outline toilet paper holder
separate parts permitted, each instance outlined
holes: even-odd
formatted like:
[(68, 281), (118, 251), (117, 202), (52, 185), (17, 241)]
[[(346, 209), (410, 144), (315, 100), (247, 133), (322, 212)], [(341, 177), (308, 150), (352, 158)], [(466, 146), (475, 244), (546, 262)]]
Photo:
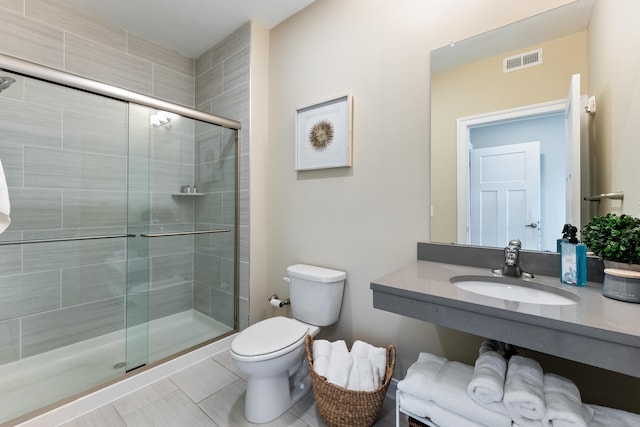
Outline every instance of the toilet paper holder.
[(289, 305), (290, 303), (290, 299), (288, 298), (284, 300), (280, 300), (277, 294), (274, 294), (270, 296), (269, 295), (268, 300), (271, 305), (275, 307), (282, 307), (285, 305)]

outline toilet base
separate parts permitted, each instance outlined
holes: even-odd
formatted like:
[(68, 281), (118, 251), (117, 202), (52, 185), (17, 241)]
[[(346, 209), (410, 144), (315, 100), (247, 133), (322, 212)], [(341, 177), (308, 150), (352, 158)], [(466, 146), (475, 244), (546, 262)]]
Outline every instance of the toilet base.
[(266, 423), (274, 420), (282, 415), (311, 390), (311, 379), (308, 373), (308, 366), (305, 359), (297, 371), (293, 375), (289, 376), (286, 374), (276, 377), (262, 378), (252, 378), (248, 381), (247, 385), (245, 405), (245, 418), (252, 423)]

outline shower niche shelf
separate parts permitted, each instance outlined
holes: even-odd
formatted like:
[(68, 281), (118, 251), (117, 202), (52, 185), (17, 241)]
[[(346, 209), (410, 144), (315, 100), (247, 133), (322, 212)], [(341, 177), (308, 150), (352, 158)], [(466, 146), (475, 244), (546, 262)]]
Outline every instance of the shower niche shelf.
[(195, 193), (183, 193), (177, 192), (170, 195), (175, 196), (188, 196), (186, 197), (193, 196), (203, 196), (206, 194), (204, 193), (197, 192)]

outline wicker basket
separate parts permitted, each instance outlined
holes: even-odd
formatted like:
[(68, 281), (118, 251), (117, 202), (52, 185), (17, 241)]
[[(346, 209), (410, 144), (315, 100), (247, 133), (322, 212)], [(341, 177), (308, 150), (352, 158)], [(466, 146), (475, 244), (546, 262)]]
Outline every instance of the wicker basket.
[(325, 378), (317, 374), (313, 367), (313, 338), (308, 334), (305, 341), (306, 354), (313, 386), (313, 392), (320, 415), (328, 427), (369, 427), (373, 424), (381, 409), (395, 367), (396, 357), (396, 351), (393, 345), (387, 346), (387, 365), (384, 380), (381, 386), (376, 391), (356, 391), (346, 389), (328, 382)]

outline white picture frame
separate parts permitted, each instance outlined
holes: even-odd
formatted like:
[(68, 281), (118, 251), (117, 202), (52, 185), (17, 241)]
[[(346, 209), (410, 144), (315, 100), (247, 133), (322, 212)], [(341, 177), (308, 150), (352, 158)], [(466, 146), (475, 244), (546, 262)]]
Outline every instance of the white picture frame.
[(352, 167), (352, 95), (346, 95), (296, 110), (296, 171), (332, 168)]

